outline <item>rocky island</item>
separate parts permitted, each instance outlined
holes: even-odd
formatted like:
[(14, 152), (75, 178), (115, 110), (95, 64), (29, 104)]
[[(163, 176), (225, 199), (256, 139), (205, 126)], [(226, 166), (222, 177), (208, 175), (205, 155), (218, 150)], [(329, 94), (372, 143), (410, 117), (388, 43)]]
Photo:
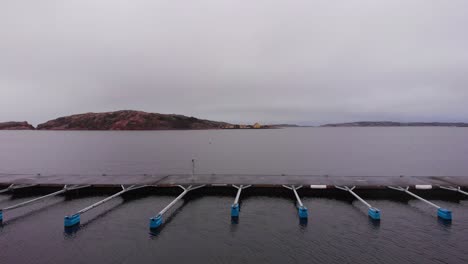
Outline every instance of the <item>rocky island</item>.
[(42, 130), (162, 130), (215, 129), (220, 129), (228, 127), (233, 125), (228, 123), (208, 120), (199, 119), (194, 117), (188, 117), (183, 115), (169, 114), (149, 113), (141, 111), (125, 110), (120, 111), (99, 113), (89, 113), (73, 115), (59, 118), (38, 125), (37, 129)]
[(86, 113), (60, 117), (40, 124), (35, 128), (27, 122), (8, 122), (0, 123), (0, 130), (23, 130), (27, 129), (48, 130), (191, 130), (214, 129), (260, 129), (279, 128), (276, 126), (255, 124), (251, 125), (246, 125), (232, 124), (224, 122), (208, 120), (174, 114), (170, 114), (150, 113), (142, 111), (126, 110), (121, 111), (94, 113)]
[(26, 121), (22, 122), (11, 121), (9, 122), (4, 122), (0, 123), (0, 130), (34, 130), (35, 128), (27, 122)]
[(320, 126), (322, 127), (468, 127), (468, 123), (464, 123), (458, 122), (454, 123), (448, 122), (402, 122), (380, 121), (363, 121), (359, 122), (342, 123), (332, 124), (328, 124)]

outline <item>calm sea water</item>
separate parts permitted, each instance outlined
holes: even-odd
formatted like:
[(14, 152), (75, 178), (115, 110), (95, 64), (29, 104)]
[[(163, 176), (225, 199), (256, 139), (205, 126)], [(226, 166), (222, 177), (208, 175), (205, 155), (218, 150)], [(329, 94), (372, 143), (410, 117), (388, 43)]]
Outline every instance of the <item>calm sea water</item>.
[(119, 131), (102, 132), (0, 131), (0, 172), (23, 173), (106, 173), (110, 174), (147, 173), (190, 173), (192, 157), (196, 159), (196, 169), (198, 173), (318, 174), (341, 175), (433, 175), (468, 176), (468, 129), (462, 128), (291, 128), (289, 129), (255, 130), (156, 131), (132, 132)]
[[(130, 198), (118, 198), (82, 216), (82, 228), (75, 233), (65, 233), (63, 227), (63, 217), (100, 200), (106, 196), (74, 196), (70, 199), (59, 197), (6, 213), (4, 225), (0, 227), (0, 263), (393, 263), (468, 263), (468, 200), (432, 201), (453, 210), (454, 220), (449, 224), (438, 221), (432, 208), (419, 201), (368, 200), (383, 211), (380, 225), (370, 222), (361, 203), (332, 198), (304, 197), (303, 202), (309, 209), (309, 220), (307, 225), (300, 224), (296, 212), (293, 197), (253, 196), (242, 199), (242, 209), (239, 224), (231, 224), (229, 208), (234, 196), (206, 196), (187, 198), (168, 212), (169, 220), (158, 234), (151, 234), (148, 228), (148, 218), (154, 215), (172, 200), (173, 196), (147, 194)], [(189, 173), (192, 157), (197, 160), (197, 173), (267, 173), (350, 175), (443, 175), (468, 176), (468, 129), (456, 128), (293, 128), (273, 130), (171, 131), (143, 132), (44, 132), (40, 131), (0, 132), (0, 173)], [(22, 197), (0, 194), (0, 207), (15, 204), (36, 196)]]

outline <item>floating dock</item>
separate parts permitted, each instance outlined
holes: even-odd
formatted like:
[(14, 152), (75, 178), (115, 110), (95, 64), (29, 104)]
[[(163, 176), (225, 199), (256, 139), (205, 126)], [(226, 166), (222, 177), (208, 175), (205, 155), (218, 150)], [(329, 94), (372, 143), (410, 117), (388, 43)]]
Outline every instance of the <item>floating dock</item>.
[[(154, 229), (159, 228), (163, 223), (163, 215), (189, 192), (201, 188), (236, 188), (237, 192), (233, 203), (230, 207), (231, 218), (238, 218), (240, 209), (240, 198), (243, 190), (250, 187), (255, 187), (255, 193), (260, 189), (274, 191), (289, 189), (296, 201), (298, 215), (301, 220), (306, 220), (309, 216), (308, 210), (301, 200), (298, 190), (305, 193), (309, 190), (327, 191), (331, 190), (343, 193), (343, 197), (353, 197), (368, 208), (368, 216), (373, 220), (381, 220), (381, 211), (371, 205), (361, 197), (362, 192), (373, 190), (380, 193), (385, 193), (389, 191), (394, 193), (401, 192), (401, 197), (408, 195), (436, 208), (438, 217), (444, 220), (452, 221), (452, 212), (416, 194), (412, 191), (427, 191), (425, 198), (430, 199), (430, 193), (436, 190), (446, 193), (457, 193), (467, 198), (468, 176), (344, 176), (316, 175), (284, 175), (226, 174), (195, 174), (192, 170), (192, 174), (148, 174), (126, 175), (110, 175), (104, 174), (96, 175), (50, 174), (0, 174), (0, 193), (6, 194), (21, 189), (47, 187), (59, 187), (63, 189), (17, 204), (11, 205), (0, 210), (0, 224), (3, 219), (3, 212), (28, 205), (50, 197), (66, 193), (67, 191), (91, 187), (95, 188), (108, 187), (120, 187), (121, 190), (102, 200), (64, 218), (64, 224), (65, 228), (80, 225), (80, 215), (130, 191), (146, 187), (150, 188), (179, 187), (183, 190), (176, 198), (156, 215), (150, 218), (149, 228)], [(348, 196), (342, 191), (348, 192)]]
[(287, 174), (275, 175), (245, 174), (145, 174), (123, 175), (91, 174), (87, 175), (69, 174), (0, 174), (0, 184), (7, 188), (12, 184), (16, 186), (23, 185), (57, 186), (72, 185), (82, 185), (105, 186), (156, 185), (160, 186), (195, 185), (223, 186), (228, 185), (250, 185), (258, 187), (280, 187), (284, 185), (308, 186), (355, 186), (359, 189), (363, 188), (380, 189), (385, 189), (389, 186), (432, 186), (459, 187), (464, 188), (468, 187), (468, 176), (354, 176), (312, 175), (291, 175)]

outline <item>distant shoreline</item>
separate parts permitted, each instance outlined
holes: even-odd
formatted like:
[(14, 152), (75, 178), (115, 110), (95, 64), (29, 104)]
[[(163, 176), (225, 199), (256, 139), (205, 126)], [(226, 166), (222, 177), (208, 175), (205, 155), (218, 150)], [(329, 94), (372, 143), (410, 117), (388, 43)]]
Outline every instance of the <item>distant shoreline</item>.
[(366, 121), (339, 123), (332, 123), (316, 126), (281, 123), (277, 124), (262, 124), (256, 123), (251, 125), (241, 124), (233, 124), (225, 122), (202, 119), (182, 115), (172, 114), (149, 113), (141, 111), (127, 110), (114, 111), (116, 112), (87, 113), (61, 117), (43, 123), (35, 127), (25, 121), (20, 122), (14, 121), (4, 122), (0, 122), (0, 130), (42, 130), (65, 131), (152, 131), (193, 130), (236, 130), (294, 128), (319, 127), (468, 127), (468, 123), (460, 122), (405, 122), (383, 121)]
[(250, 130), (265, 130), (286, 129), (315, 128), (320, 129), (335, 128), (339, 129), (340, 128), (468, 128), (468, 126), (444, 126), (440, 125), (436, 126), (419, 126), (415, 125), (407, 126), (327, 126), (324, 125), (320, 126), (293, 126), (260, 128), (256, 129), (252, 128), (208, 128), (186, 129), (120, 129), (116, 130), (112, 129), (105, 130), (91, 129), (36, 129), (34, 128), (30, 129), (22, 128), (0, 129), (0, 131), (23, 131), (46, 132), (136, 132), (161, 131), (159, 132), (168, 131), (208, 131), (221, 130), (228, 131), (243, 130), (241, 131)]
[(403, 122), (381, 121), (360, 121), (362, 122), (339, 123), (333, 124), (328, 124), (322, 125), (319, 127), (468, 127), (468, 123), (456, 122)]

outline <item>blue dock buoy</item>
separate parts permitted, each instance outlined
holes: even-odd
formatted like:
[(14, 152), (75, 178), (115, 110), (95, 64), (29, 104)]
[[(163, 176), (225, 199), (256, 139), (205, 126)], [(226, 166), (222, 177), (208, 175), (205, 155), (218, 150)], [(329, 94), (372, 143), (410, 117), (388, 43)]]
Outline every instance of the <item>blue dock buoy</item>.
[(231, 209), (231, 217), (239, 217), (240, 207), (238, 203), (234, 203), (236, 204), (232, 204)]
[(293, 186), (295, 185), (289, 186), (284, 185), (282, 186), (286, 188), (292, 190), (295, 196), (297, 201), (298, 215), (301, 221), (302, 220), (307, 220), (308, 218), (308, 211), (306, 207), (303, 204), (297, 192), (298, 189), (302, 188), (302, 185), (297, 187)]
[(427, 203), (427, 204), (437, 208), (437, 216), (442, 219), (451, 221), (452, 219), (452, 213), (450, 210), (443, 208), (442, 208), (436, 204), (433, 203), (409, 191), (409, 187), (404, 188), (399, 186), (398, 187), (388, 186), (387, 185), (388, 188), (404, 192), (418, 199), (423, 202)]
[[(76, 225), (80, 223), (80, 215), (85, 213), (90, 210), (99, 206), (117, 197), (126, 192), (137, 189), (145, 187), (147, 187), (147, 185), (138, 186), (134, 185), (130, 186), (131, 187), (126, 188), (122, 185), (121, 184), (122, 191), (119, 192), (102, 200), (83, 209), (79, 211), (72, 215), (66, 216), (65, 215), (64, 222), (64, 226), (66, 227), (70, 227)], [(79, 188), (83, 188), (87, 186), (82, 186)]]
[(150, 219), (150, 227), (151, 229), (155, 229), (161, 226), (163, 222), (163, 220), (162, 215), (158, 215), (158, 216), (151, 218)]
[(245, 185), (247, 186), (242, 185), (238, 186), (234, 185), (231, 186), (235, 188), (239, 191), (237, 191), (235, 199), (232, 205), (231, 206), (231, 218), (238, 218), (240, 213), (240, 205), (239, 203), (240, 197), (242, 190), (248, 188), (252, 186), (250, 185)]
[(163, 223), (163, 215), (176, 203), (181, 199), (190, 191), (200, 188), (204, 187), (206, 185), (193, 186), (191, 185), (186, 188), (180, 185), (177, 185), (184, 191), (163, 209), (154, 217), (150, 218), (149, 229), (154, 229), (160, 227)]
[(79, 224), (80, 222), (80, 214), (76, 214), (69, 216), (65, 216), (64, 221), (64, 226), (67, 227), (72, 227)]
[(380, 210), (376, 208), (372, 207), (371, 207), (368, 209), (368, 213), (369, 217), (373, 219), (374, 220), (380, 220)]
[(298, 208), (298, 212), (299, 218), (303, 219), (307, 219), (308, 217), (308, 211), (306, 207), (304, 206), (299, 206)]
[(0, 210), (0, 223), (3, 222), (3, 212), (4, 211)]
[(353, 191), (355, 188), (355, 186), (354, 186), (350, 188), (346, 186), (342, 187), (338, 186), (335, 186), (335, 187), (344, 191), (346, 191), (353, 195), (353, 196), (361, 202), (368, 207), (368, 216), (373, 220), (379, 220), (381, 219), (380, 210), (372, 206), (358, 195)]
[(438, 217), (439, 217), (445, 220), (452, 220), (452, 214), (450, 210), (443, 208), (438, 208), (437, 213)]

